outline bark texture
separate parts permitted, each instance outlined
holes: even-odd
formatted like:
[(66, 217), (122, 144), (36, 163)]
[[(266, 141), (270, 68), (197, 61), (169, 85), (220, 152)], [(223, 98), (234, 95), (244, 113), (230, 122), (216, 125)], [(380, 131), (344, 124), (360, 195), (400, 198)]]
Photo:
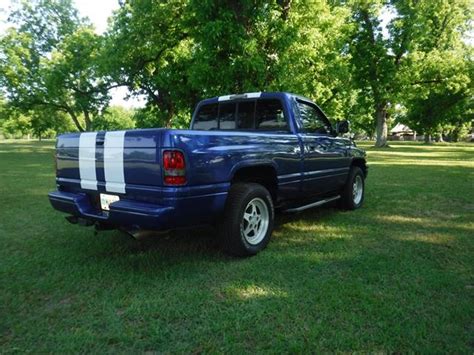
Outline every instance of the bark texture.
[(376, 108), (376, 140), (375, 147), (383, 147), (387, 146), (387, 137), (388, 133), (387, 120), (387, 111), (386, 104), (379, 104)]

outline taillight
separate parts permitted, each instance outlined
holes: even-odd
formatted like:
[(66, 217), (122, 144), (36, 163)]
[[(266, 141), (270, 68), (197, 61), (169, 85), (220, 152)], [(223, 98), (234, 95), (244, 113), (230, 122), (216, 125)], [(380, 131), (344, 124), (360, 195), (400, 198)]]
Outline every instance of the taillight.
[(168, 185), (182, 185), (186, 184), (185, 168), (185, 162), (184, 155), (181, 151), (171, 150), (167, 150), (163, 152), (163, 163), (164, 179), (164, 183)]

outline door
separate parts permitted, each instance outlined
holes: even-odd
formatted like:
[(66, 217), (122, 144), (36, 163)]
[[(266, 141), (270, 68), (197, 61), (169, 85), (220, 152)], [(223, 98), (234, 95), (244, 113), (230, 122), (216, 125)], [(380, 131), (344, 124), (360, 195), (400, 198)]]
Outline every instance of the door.
[(298, 113), (297, 117), (303, 149), (303, 192), (308, 196), (326, 194), (331, 192), (340, 190), (344, 184), (349, 170), (350, 159), (347, 155), (346, 144), (339, 138), (333, 136), (330, 122), (321, 110), (317, 106), (310, 102), (302, 100), (297, 100)]

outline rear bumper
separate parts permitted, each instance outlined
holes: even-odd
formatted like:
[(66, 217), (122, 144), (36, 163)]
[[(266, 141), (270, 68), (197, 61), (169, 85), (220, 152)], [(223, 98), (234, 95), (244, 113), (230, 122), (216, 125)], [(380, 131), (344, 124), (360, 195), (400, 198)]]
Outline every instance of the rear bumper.
[(58, 210), (72, 215), (99, 222), (105, 222), (112, 225), (121, 226), (135, 226), (143, 228), (149, 228), (166, 229), (171, 228), (172, 217), (174, 214), (174, 208), (169, 206), (160, 206), (139, 202), (133, 202), (125, 200), (118, 201), (110, 205), (110, 212), (105, 212), (96, 208), (91, 204), (88, 195), (81, 193), (72, 193), (57, 191), (49, 193), (49, 199), (53, 207)]
[(92, 221), (103, 222), (116, 227), (131, 227), (145, 229), (163, 230), (202, 224), (211, 223), (223, 210), (227, 193), (219, 193), (212, 195), (200, 196), (168, 200), (169, 205), (160, 205), (144, 202), (132, 200), (127, 200), (125, 196), (119, 201), (112, 203), (108, 212), (100, 210), (92, 204), (88, 195), (80, 192), (75, 193), (60, 191), (55, 191), (48, 194), (51, 205), (57, 210)]

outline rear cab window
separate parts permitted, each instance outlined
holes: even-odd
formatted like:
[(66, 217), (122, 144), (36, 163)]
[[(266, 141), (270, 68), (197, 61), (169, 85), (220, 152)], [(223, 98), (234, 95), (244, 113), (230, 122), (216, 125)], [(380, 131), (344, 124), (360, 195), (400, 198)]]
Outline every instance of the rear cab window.
[(236, 104), (232, 102), (228, 102), (224, 103), (220, 103), (219, 106), (218, 124), (220, 129), (234, 129), (236, 128), (235, 119)]
[(218, 128), (218, 104), (209, 104), (201, 106), (194, 120), (193, 129), (200, 130), (210, 130)]
[(257, 129), (268, 130), (288, 130), (288, 126), (280, 100), (258, 100), (257, 103), (255, 118), (256, 126)]
[(258, 99), (221, 102), (217, 103), (201, 105), (195, 115), (192, 128), (198, 130), (212, 130), (214, 129), (225, 130), (271, 131), (288, 133), (289, 129), (288, 120), (284, 112), (282, 102), (278, 99), (271, 99), (262, 98)]

